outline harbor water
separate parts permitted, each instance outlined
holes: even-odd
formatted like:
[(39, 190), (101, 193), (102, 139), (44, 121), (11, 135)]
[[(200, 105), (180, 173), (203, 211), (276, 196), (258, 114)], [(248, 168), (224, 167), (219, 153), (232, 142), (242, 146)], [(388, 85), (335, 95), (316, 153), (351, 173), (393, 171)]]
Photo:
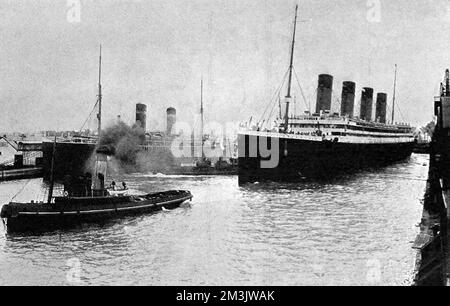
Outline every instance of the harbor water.
[[(409, 160), (380, 169), (367, 171), (327, 183), (259, 183), (239, 187), (237, 177), (201, 177), (131, 174), (115, 178), (119, 185), (123, 179), (133, 192), (148, 192), (175, 189), (188, 189), (194, 196), (193, 201), (175, 210), (117, 220), (101, 225), (91, 225), (67, 231), (38, 235), (10, 235), (0, 228), (0, 285), (321, 285), (410, 285), (413, 279), (416, 253), (412, 248), (422, 214), (421, 200), (424, 193), (428, 168), (428, 155), (413, 155)], [(0, 203), (4, 204), (16, 195), (15, 201), (43, 200), (44, 196), (41, 178), (28, 181), (0, 182)]]

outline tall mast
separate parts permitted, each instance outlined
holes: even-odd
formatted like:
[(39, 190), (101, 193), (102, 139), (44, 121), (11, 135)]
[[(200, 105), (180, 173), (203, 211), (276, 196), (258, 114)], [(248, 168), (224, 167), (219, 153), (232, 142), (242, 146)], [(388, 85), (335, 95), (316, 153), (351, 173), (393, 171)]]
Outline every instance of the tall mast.
[(296, 5), (294, 23), (294, 28), (292, 41), (291, 50), (290, 62), (289, 71), (288, 87), (287, 89), (286, 102), (285, 123), (285, 131), (286, 133), (288, 131), (288, 127), (289, 119), (288, 120), (289, 112), (289, 105), (291, 97), (291, 85), (292, 81), (293, 65), (294, 56), (295, 40), (296, 31), (297, 19), (298, 5)]
[(395, 70), (394, 85), (393, 94), (392, 117), (392, 124), (394, 124), (395, 116), (395, 107), (396, 91), (397, 75), (397, 63), (395, 66)]
[(101, 83), (102, 55), (102, 47), (100, 44), (99, 64), (99, 71), (98, 90), (98, 116), (97, 114), (98, 122), (98, 143), (100, 143), (101, 134), (102, 118), (102, 88)]
[(447, 68), (445, 75), (445, 96), (450, 96), (450, 72)]
[(51, 163), (50, 178), (50, 183), (48, 196), (47, 203), (50, 204), (53, 196), (54, 182), (54, 168), (56, 149), (56, 134), (55, 132), (53, 147)]
[(204, 126), (204, 117), (203, 112), (204, 114), (203, 103), (203, 77), (201, 80), (201, 106), (200, 110), (201, 116), (201, 147), (202, 159), (204, 156), (204, 151), (203, 136), (204, 130), (203, 132)]

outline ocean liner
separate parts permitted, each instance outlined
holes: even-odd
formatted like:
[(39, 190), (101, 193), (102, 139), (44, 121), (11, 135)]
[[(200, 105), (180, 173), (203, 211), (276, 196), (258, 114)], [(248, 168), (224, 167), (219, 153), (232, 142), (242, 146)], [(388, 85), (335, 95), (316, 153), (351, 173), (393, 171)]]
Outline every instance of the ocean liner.
[[(397, 75), (397, 66), (395, 71), (392, 116), (391, 122), (387, 123), (387, 94), (381, 93), (376, 94), (375, 119), (373, 119), (374, 89), (366, 87), (362, 89), (360, 115), (354, 116), (356, 86), (355, 82), (343, 82), (340, 113), (331, 113), (331, 105), (333, 89), (333, 76), (324, 74), (319, 76), (316, 107), (315, 113), (307, 112), (301, 116), (290, 115), (289, 107), (292, 102), (291, 87), (293, 75), (293, 65), (298, 5), (295, 12), (294, 28), (290, 56), (290, 65), (287, 73), (288, 81), (284, 117), (276, 119), (274, 127), (264, 127), (264, 122), (253, 126), (247, 125), (242, 127), (238, 136), (239, 164), (239, 184), (268, 180), (280, 181), (278, 180), (325, 179), (364, 168), (385, 165), (411, 156), (415, 141), (412, 127), (406, 124), (396, 124), (394, 120), (395, 98)], [(281, 116), (281, 103), (279, 103)]]

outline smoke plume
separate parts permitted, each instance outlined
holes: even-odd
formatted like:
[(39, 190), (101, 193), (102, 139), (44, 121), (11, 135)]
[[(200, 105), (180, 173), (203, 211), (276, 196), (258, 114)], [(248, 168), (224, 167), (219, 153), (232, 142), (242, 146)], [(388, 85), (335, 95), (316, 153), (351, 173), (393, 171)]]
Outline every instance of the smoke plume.
[(140, 144), (142, 144), (145, 139), (145, 133), (143, 129), (136, 125), (130, 126), (123, 122), (120, 121), (106, 128), (102, 133), (100, 147), (106, 147), (112, 152), (119, 165), (126, 171), (132, 171), (137, 170), (137, 159), (140, 148)]

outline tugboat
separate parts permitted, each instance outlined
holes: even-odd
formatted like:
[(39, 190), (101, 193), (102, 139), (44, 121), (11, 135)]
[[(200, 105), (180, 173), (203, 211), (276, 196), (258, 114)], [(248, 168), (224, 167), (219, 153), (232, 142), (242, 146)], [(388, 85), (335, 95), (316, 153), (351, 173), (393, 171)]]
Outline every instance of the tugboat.
[[(165, 209), (172, 209), (178, 207), (186, 201), (192, 200), (193, 196), (189, 191), (177, 190), (139, 195), (129, 195), (124, 192), (109, 191), (105, 186), (105, 182), (107, 171), (107, 162), (110, 152), (103, 148), (96, 149), (96, 156), (94, 176), (88, 175), (84, 177), (75, 179), (67, 178), (64, 182), (64, 191), (63, 196), (53, 197), (54, 186), (55, 158), (56, 153), (56, 136), (53, 146), (50, 183), (47, 202), (40, 202), (20, 203), (12, 202), (3, 206), (0, 212), (0, 216), (7, 228), (7, 232), (42, 232), (73, 227), (86, 223), (96, 223), (123, 216), (147, 213)], [(101, 48), (100, 48), (99, 83), (98, 103), (99, 109), (98, 117), (99, 125), (99, 136), (101, 129), (101, 107), (102, 103), (101, 84)]]
[(120, 217), (147, 213), (167, 209), (171, 209), (179, 207), (183, 203), (193, 198), (189, 191), (168, 191), (158, 193), (135, 196), (110, 196), (108, 195), (96, 197), (55, 197), (53, 203), (11, 203), (3, 206), (1, 212), (1, 217), (9, 232), (44, 232), (75, 227), (82, 224), (104, 222), (109, 219)]
[(47, 203), (20, 203), (12, 202), (2, 207), (0, 215), (9, 232), (43, 232), (74, 227), (86, 223), (97, 223), (120, 217), (141, 214), (168, 209), (175, 209), (185, 202), (192, 200), (193, 196), (189, 191), (178, 190), (138, 195), (129, 195), (125, 192), (108, 190), (105, 186), (108, 153), (101, 149), (97, 149), (96, 156), (95, 176), (92, 178), (87, 175), (83, 178), (64, 182), (64, 196), (53, 197), (53, 177), (51, 180)]

